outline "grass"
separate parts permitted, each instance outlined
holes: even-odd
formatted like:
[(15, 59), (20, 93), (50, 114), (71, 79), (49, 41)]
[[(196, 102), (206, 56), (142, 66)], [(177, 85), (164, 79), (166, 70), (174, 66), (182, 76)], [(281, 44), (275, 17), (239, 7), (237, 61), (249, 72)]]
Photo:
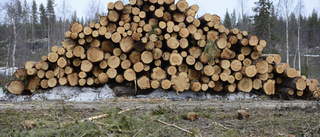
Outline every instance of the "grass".
[[(66, 105), (62, 102), (57, 102), (53, 108), (45, 109), (20, 110), (14, 109), (8, 109), (0, 110), (0, 128), (1, 136), (113, 136), (130, 137), (135, 136), (140, 137), (151, 136), (153, 137), (172, 136), (228, 136), (289, 136), (293, 135), (300, 136), (320, 136), (320, 115), (317, 110), (307, 111), (298, 109), (282, 110), (246, 110), (250, 117), (243, 120), (237, 120), (237, 110), (227, 110), (211, 108), (203, 108), (200, 106), (193, 109), (183, 108), (177, 108), (176, 106), (160, 105), (151, 109), (146, 109), (134, 108), (124, 112), (119, 108), (111, 108), (107, 105), (97, 109), (75, 109)], [(193, 112), (197, 114), (199, 118), (195, 121), (190, 121), (185, 118), (188, 112)], [(107, 114), (107, 117), (89, 121), (81, 121), (85, 118), (101, 115), (102, 114)], [(187, 133), (171, 125), (173, 124), (191, 132)], [(30, 121), (34, 122), (34, 127), (24, 123)], [(168, 123), (164, 124), (156, 120), (159, 120)], [(38, 104), (40, 102), (32, 102)]]

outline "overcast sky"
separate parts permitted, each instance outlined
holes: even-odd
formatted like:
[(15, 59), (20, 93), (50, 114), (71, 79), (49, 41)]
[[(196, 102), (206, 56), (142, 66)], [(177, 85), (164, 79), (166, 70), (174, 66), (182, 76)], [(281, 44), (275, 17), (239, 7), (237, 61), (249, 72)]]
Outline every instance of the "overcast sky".
[[(199, 14), (202, 15), (206, 13), (216, 14), (223, 18), (228, 8), (229, 13), (231, 13), (235, 8), (239, 14), (240, 8), (238, 5), (238, 0), (188, 0), (186, 1), (190, 4), (188, 5), (197, 4), (201, 7), (200, 8)], [(95, 3), (100, 5), (100, 11), (108, 12), (107, 11), (107, 3), (111, 2), (115, 2), (116, 0), (65, 0), (66, 4), (70, 6), (70, 15), (72, 14), (75, 9), (76, 11), (78, 16), (87, 16), (87, 15), (89, 8), (88, 8), (90, 4), (94, 1)], [(311, 14), (313, 9), (316, 9), (319, 13), (320, 11), (320, 0), (303, 0), (305, 6), (304, 9), (303, 14), (305, 15), (309, 15)], [(247, 7), (245, 12), (250, 15), (252, 15), (252, 9), (255, 5), (253, 3), (259, 0), (245, 0), (243, 1), (247, 1)], [(60, 13), (59, 10), (61, 7), (63, 0), (55, 0), (55, 5), (56, 3), (55, 9), (57, 16), (61, 15), (61, 11)], [(46, 7), (46, 1), (48, 0), (36, 0), (38, 6), (39, 8), (40, 3), (43, 3)], [(292, 10), (296, 9), (294, 7), (296, 7), (296, 3), (295, 3), (290, 7), (294, 8)], [(31, 4), (33, 0), (27, 0), (27, 2)], [(278, 0), (271, 0), (274, 1), (280, 1)], [(178, 0), (176, 0), (177, 3)], [(23, 1), (25, 0), (20, 0)]]

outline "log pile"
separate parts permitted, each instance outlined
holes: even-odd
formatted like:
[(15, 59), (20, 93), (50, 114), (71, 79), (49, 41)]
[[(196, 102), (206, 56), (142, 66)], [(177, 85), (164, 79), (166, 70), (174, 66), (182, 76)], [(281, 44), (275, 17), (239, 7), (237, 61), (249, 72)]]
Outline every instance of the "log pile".
[(275, 95), (284, 94), (290, 96), (318, 97), (320, 89), (317, 79), (308, 79), (304, 76), (299, 76), (297, 70), (291, 67), (286, 63), (281, 63), (281, 56), (274, 54), (262, 54), (263, 50), (267, 45), (266, 41), (253, 34), (234, 28), (230, 29), (221, 24), (220, 17), (208, 13), (198, 18), (194, 18), (199, 9), (198, 5), (190, 5), (184, 0), (180, 0), (175, 4), (175, 0), (129, 0), (130, 4), (125, 5), (120, 1), (108, 4), (108, 16), (100, 16), (100, 22), (91, 22), (87, 27), (75, 22), (65, 34), (60, 46), (52, 46), (51, 53), (42, 57), (39, 62), (29, 61), (25, 63), (25, 67), (18, 70), (15, 74), (17, 80), (11, 82), (7, 89), (12, 93), (19, 94), (26, 90), (33, 92), (39, 89), (47, 89), (59, 85), (82, 86), (97, 86), (109, 83), (121, 83), (132, 82), (141, 90), (162, 88), (167, 89), (172, 89), (178, 92), (182, 92), (186, 90), (222, 92), (233, 92), (237, 91), (250, 92), (254, 90), (259, 91), (267, 95)]

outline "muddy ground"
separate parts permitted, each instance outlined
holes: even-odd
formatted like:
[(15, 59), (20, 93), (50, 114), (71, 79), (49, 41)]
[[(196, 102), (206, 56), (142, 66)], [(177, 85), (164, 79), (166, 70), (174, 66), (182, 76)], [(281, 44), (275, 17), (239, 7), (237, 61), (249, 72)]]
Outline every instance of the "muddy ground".
[[(62, 100), (48, 101), (14, 102), (0, 102), (0, 128), (1, 136), (205, 136), (203, 137), (212, 136), (320, 136), (320, 103), (317, 101), (292, 100), (293, 101), (273, 100), (269, 99), (265, 100), (245, 100), (223, 101), (216, 100), (196, 101), (173, 101), (165, 99), (132, 99), (118, 98), (110, 101), (94, 102), (66, 102)], [(80, 121), (90, 117), (102, 114), (106, 114), (109, 116), (90, 121)], [(189, 121), (187, 114), (193, 112), (196, 116), (194, 121)], [(238, 114), (238, 110), (245, 110), (247, 118)], [(26, 121), (30, 122), (34, 124), (26, 124)], [(163, 120), (166, 124), (159, 122)]]

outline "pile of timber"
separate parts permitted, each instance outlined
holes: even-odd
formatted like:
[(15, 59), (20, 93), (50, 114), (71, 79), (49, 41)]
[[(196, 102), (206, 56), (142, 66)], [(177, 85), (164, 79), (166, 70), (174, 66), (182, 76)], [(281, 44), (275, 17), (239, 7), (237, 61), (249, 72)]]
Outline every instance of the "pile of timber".
[(100, 22), (91, 22), (87, 27), (75, 22), (65, 34), (60, 46), (52, 46), (50, 54), (42, 57), (40, 62), (31, 61), (25, 62), (25, 67), (18, 70), (14, 75), (18, 80), (12, 81), (7, 88), (11, 93), (21, 94), (25, 91), (35, 92), (40, 89), (52, 88), (58, 85), (83, 86), (97, 86), (109, 83), (133, 83), (141, 90), (162, 88), (163, 89), (172, 89), (178, 92), (189, 90), (196, 92), (202, 91), (223, 92), (231, 92), (240, 91), (244, 92), (259, 91), (268, 95), (286, 95), (296, 97), (308, 97), (317, 98), (320, 90), (317, 79), (308, 79), (304, 76), (299, 76), (299, 72), (285, 63), (281, 63), (281, 57), (276, 54), (262, 54), (263, 50), (267, 45), (266, 41), (246, 31), (240, 31), (236, 28), (230, 29), (221, 24), (220, 17), (207, 13), (199, 18), (195, 18), (196, 14), (199, 9), (197, 5), (190, 5), (184, 0), (180, 0), (175, 4), (175, 0), (129, 0), (130, 4), (125, 5), (120, 1), (108, 4), (108, 16), (100, 16)]

